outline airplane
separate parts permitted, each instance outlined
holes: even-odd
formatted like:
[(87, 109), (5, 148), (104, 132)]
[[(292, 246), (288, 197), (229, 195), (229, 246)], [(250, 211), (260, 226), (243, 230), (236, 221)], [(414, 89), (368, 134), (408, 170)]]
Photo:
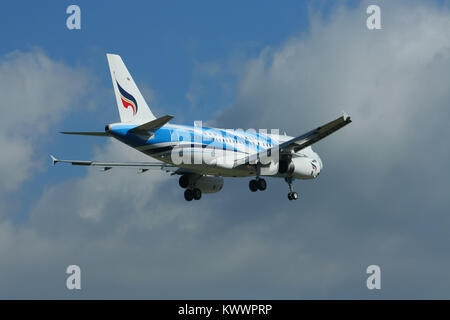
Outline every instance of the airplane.
[(305, 180), (317, 178), (323, 169), (323, 162), (317, 153), (310, 146), (352, 122), (351, 118), (345, 112), (341, 117), (297, 137), (277, 133), (257, 132), (253, 130), (232, 130), (209, 127), (194, 124), (193, 126), (168, 123), (174, 118), (168, 115), (156, 118), (149, 107), (120, 56), (108, 53), (107, 57), (120, 118), (120, 122), (107, 124), (102, 132), (60, 132), (66, 134), (88, 136), (112, 137), (153, 158), (158, 162), (107, 162), (76, 160), (61, 160), (50, 155), (53, 165), (60, 162), (84, 166), (96, 166), (106, 171), (114, 167), (136, 167), (141, 174), (151, 169), (161, 169), (174, 175), (179, 175), (179, 186), (184, 189), (184, 197), (186, 201), (199, 200), (203, 193), (218, 193), (223, 187), (225, 177), (255, 177), (249, 181), (250, 192), (265, 191), (268, 185), (263, 177), (284, 178), (289, 187), (288, 200), (298, 200), (298, 194), (293, 189), (294, 179)]

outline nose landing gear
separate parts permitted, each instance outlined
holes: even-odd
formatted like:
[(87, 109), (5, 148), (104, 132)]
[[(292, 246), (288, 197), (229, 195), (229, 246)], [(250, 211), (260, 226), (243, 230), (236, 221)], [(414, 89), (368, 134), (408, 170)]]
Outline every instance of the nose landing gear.
[(288, 199), (291, 200), (296, 200), (298, 199), (298, 195), (297, 192), (289, 192), (288, 195)]
[(291, 200), (296, 200), (298, 199), (298, 195), (297, 192), (293, 191), (293, 187), (292, 184), (293, 178), (291, 177), (286, 177), (285, 180), (288, 183), (289, 187), (288, 199)]

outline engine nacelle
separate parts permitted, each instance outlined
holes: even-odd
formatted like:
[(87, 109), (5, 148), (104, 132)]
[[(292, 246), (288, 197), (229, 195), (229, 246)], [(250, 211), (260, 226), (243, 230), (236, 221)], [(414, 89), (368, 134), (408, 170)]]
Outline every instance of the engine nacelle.
[(303, 157), (298, 157), (296, 158), (292, 158), (291, 160), (287, 159), (282, 159), (279, 163), (279, 173), (287, 176), (291, 176), (297, 179), (312, 179), (316, 177), (320, 172), (320, 168), (318, 164), (313, 162), (314, 160), (309, 158)]
[(293, 162), (289, 159), (283, 159), (279, 161), (279, 163), (278, 170), (280, 174), (285, 174), (289, 176), (290, 175), (294, 172), (295, 168), (295, 166)]
[(204, 193), (214, 193), (219, 192), (222, 188), (224, 183), (224, 179), (222, 177), (206, 176), (202, 176), (195, 182), (194, 187), (199, 189)]

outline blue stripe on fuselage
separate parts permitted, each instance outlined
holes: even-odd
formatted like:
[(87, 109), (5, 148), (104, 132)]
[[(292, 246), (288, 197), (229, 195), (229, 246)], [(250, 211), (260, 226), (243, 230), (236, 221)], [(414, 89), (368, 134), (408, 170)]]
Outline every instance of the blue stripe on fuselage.
[[(258, 151), (267, 148), (251, 143), (248, 139), (271, 144), (275, 143), (270, 137), (257, 133), (238, 131), (236, 136), (221, 129), (206, 127), (198, 127), (183, 125), (172, 125), (168, 124), (155, 131), (153, 136), (149, 138), (131, 132), (137, 125), (116, 124), (110, 127), (110, 134), (119, 140), (134, 148), (155, 145), (162, 143), (179, 142), (189, 142), (198, 143), (212, 147), (225, 150), (245, 152), (247, 150)], [(230, 143), (226, 141), (217, 141), (217, 137), (224, 139), (231, 139), (239, 143)], [(249, 141), (248, 145), (245, 141)]]

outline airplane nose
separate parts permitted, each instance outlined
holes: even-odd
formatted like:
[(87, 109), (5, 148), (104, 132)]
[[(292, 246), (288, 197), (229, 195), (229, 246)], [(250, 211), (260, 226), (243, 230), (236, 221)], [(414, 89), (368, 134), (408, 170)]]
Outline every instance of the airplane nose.
[(323, 169), (323, 163), (320, 157), (318, 157), (319, 166), (320, 168), (319, 167), (319, 171), (320, 173)]
[(315, 174), (315, 177), (319, 176), (321, 169), (319, 163), (318, 166), (317, 164), (314, 172)]
[(317, 156), (317, 158), (314, 164), (313, 165), (314, 177), (317, 177), (319, 175), (323, 168), (323, 165), (321, 160), (320, 157)]
[(313, 178), (317, 177), (320, 173), (320, 165), (318, 161), (313, 160), (310, 164), (311, 164), (311, 175)]

